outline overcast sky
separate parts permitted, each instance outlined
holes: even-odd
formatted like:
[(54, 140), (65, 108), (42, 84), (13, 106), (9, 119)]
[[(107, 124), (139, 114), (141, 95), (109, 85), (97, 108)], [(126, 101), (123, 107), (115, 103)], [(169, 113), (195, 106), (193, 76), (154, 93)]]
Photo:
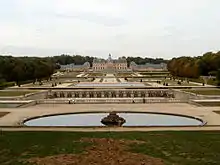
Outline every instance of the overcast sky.
[(35, 56), (47, 56), (58, 55), (62, 53), (87, 55), (107, 58), (110, 52), (114, 58), (122, 56), (161, 57), (168, 59), (177, 56), (197, 56), (208, 51), (220, 51), (220, 0), (0, 0), (0, 54), (22, 55)]

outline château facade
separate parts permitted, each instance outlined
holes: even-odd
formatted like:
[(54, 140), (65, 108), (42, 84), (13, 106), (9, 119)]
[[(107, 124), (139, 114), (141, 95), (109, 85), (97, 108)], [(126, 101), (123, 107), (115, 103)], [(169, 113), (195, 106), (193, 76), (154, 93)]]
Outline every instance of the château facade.
[(99, 59), (94, 59), (93, 62), (92, 67), (93, 71), (126, 71), (128, 69), (127, 64), (127, 62), (125, 58), (118, 58), (117, 60), (113, 60), (111, 56), (111, 54), (109, 54), (109, 56), (107, 60)]
[(130, 64), (130, 69), (131, 67), (132, 71), (166, 71), (167, 69), (167, 64), (163, 63), (157, 64), (147, 63), (143, 65), (140, 65), (136, 64), (133, 60)]

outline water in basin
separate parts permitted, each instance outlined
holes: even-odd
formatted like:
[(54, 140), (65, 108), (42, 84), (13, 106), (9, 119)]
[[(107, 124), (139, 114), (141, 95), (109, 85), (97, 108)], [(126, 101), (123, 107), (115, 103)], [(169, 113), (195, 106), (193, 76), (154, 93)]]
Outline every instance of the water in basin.
[(131, 82), (127, 83), (128, 82), (124, 83), (80, 83), (75, 85), (75, 86), (84, 87), (88, 87), (86, 86), (91, 87), (97, 87), (95, 86), (102, 87), (112, 86), (119, 87), (133, 87), (131, 86), (138, 87), (144, 87), (145, 85), (141, 83), (129, 83)]
[[(202, 125), (202, 121), (191, 118), (178, 116), (168, 115), (159, 114), (139, 113), (116, 113), (121, 117), (123, 117), (126, 121), (126, 123), (122, 126), (191, 126)], [(102, 118), (106, 117), (109, 113), (84, 113), (80, 114), (69, 114), (52, 116), (39, 118), (30, 120), (24, 123), (25, 125), (30, 126), (103, 126), (101, 122), (100, 122)]]

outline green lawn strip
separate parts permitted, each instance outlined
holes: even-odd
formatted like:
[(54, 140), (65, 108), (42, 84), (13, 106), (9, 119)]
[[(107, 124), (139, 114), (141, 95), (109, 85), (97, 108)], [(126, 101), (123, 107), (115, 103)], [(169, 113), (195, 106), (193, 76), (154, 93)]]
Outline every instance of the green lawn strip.
[[(188, 77), (189, 81), (200, 83), (202, 83), (200, 84), (204, 83), (204, 80), (200, 78), (197, 79), (189, 78)], [(207, 82), (208, 85), (217, 85), (217, 81), (212, 79), (208, 79)]]
[(201, 95), (220, 95), (220, 90), (217, 89), (213, 90), (205, 89), (203, 90), (182, 90), (184, 91), (193, 93)]
[(103, 73), (89, 73), (88, 77), (97, 77), (104, 76)]
[(7, 97), (12, 96), (19, 96), (30, 93), (34, 93), (38, 91), (6, 91), (2, 90), (4, 91), (0, 91), (0, 97), (5, 97), (9, 96)]
[(25, 158), (38, 157), (43, 157), (51, 155), (74, 153), (81, 153), (89, 143), (79, 142), (78, 140), (83, 137), (92, 138), (110, 138), (119, 139), (138, 140), (145, 141), (146, 143), (130, 145), (129, 151), (146, 154), (154, 157), (161, 158), (170, 164), (187, 165), (214, 165), (220, 163), (220, 132), (214, 131), (199, 132), (182, 131), (184, 132), (177, 131), (175, 132), (125, 132), (121, 133), (111, 132), (82, 133), (76, 132), (1, 132), (0, 137), (0, 164), (3, 165), (21, 164), (20, 160)]
[(220, 102), (199, 102), (197, 103), (203, 106), (220, 106)]
[(181, 85), (178, 84), (178, 81), (176, 81), (168, 79), (164, 79), (158, 78), (160, 79), (154, 79), (162, 82), (161, 83), (161, 84), (165, 83), (163, 82), (168, 83), (169, 86), (199, 86), (198, 84), (190, 83), (185, 82), (187, 81), (181, 82), (180, 80), (181, 84)]
[(216, 113), (220, 115), (220, 111), (213, 111)]
[(0, 112), (0, 118), (8, 114), (10, 112)]

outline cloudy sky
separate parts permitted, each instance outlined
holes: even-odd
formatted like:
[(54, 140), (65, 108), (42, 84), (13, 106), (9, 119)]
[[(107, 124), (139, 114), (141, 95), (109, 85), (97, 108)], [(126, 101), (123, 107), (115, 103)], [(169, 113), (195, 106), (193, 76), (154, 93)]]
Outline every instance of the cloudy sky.
[(62, 53), (89, 55), (87, 56), (107, 57), (110, 52), (114, 57), (125, 56), (160, 57), (168, 59), (177, 56), (197, 56), (208, 51), (216, 51), (220, 50), (220, 12), (219, 8), (220, 4), (220, 0), (0, 0), (0, 54), (4, 55), (9, 54), (15, 55), (36, 56), (47, 56), (58, 55)]

